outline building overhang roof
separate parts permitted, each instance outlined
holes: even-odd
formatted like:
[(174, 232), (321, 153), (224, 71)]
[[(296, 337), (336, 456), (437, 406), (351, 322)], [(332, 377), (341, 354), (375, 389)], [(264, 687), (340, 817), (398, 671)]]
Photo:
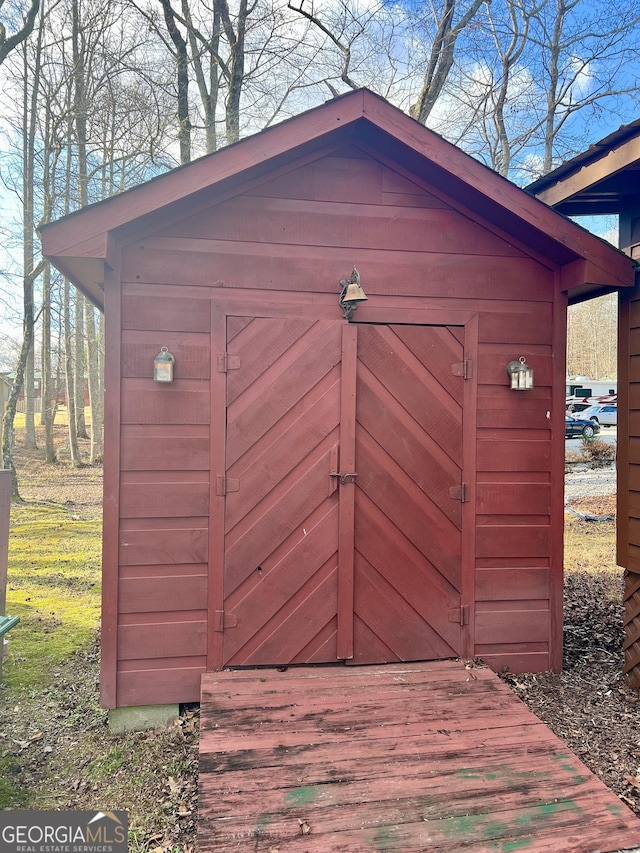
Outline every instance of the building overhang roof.
[(622, 127), (526, 187), (526, 191), (568, 216), (617, 214), (628, 206), (632, 199), (640, 196), (640, 119)]
[(443, 139), (365, 88), (351, 92), (221, 150), (173, 170), (125, 192), (71, 214), (41, 228), (43, 254), (99, 307), (103, 307), (105, 271), (114, 262), (116, 246), (130, 244), (140, 234), (151, 233), (159, 215), (179, 218), (193, 214), (237, 193), (248, 184), (269, 179), (278, 168), (353, 142), (396, 163), (452, 200), (459, 208), (483, 219), (501, 233), (561, 270), (560, 283), (573, 302), (634, 284), (633, 264), (629, 258)]

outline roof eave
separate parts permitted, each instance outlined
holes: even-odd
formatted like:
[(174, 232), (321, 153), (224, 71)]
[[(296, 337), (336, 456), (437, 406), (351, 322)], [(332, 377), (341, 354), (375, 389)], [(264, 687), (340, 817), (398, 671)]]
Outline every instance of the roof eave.
[(172, 207), (183, 208), (186, 200), (210, 200), (213, 190), (218, 197), (221, 188), (264, 176), (294, 151), (301, 156), (347, 138), (356, 131), (371, 138), (374, 144), (386, 144), (412, 158), (409, 167), (419, 166), (428, 179), (453, 198), (457, 198), (505, 232), (538, 249), (560, 268), (582, 258), (599, 271), (594, 282), (575, 283), (577, 288), (592, 284), (599, 288), (631, 287), (633, 280), (632, 268), (628, 258), (519, 188), (368, 90), (357, 90), (321, 106), (107, 200), (95, 204), (41, 228), (43, 254), (61, 269), (64, 265), (71, 278), (96, 304), (102, 290), (97, 261), (105, 261), (110, 233), (127, 234), (134, 223)]

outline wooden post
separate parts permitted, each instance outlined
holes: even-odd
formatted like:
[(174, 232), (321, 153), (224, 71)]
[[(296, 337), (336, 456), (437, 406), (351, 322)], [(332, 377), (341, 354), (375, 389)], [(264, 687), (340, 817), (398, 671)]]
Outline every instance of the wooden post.
[[(10, 470), (0, 470), (0, 616), (5, 615), (6, 601), (6, 591), (8, 567), (8, 549), (12, 478)], [(4, 653), (4, 638), (0, 637), (0, 677), (1, 679)]]

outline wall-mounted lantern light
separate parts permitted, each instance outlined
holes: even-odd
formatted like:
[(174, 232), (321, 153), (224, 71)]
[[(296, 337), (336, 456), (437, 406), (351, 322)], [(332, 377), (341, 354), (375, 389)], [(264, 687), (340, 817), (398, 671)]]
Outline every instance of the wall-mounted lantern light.
[(163, 346), (160, 352), (154, 359), (154, 372), (153, 377), (154, 381), (162, 383), (169, 383), (173, 382), (173, 370), (175, 363), (175, 357), (168, 351), (167, 347)]
[(527, 365), (525, 357), (521, 356), (518, 360), (511, 361), (507, 366), (507, 371), (510, 377), (512, 390), (528, 390), (533, 389), (534, 385), (533, 378), (534, 369)]
[(354, 265), (350, 278), (347, 280), (341, 280), (340, 284), (342, 288), (340, 299), (340, 307), (342, 308), (345, 319), (350, 320), (359, 303), (368, 299), (360, 283), (360, 274)]

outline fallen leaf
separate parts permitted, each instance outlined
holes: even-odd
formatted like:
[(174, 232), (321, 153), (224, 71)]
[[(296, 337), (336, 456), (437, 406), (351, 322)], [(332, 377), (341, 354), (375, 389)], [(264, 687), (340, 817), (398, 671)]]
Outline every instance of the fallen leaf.
[(183, 785), (181, 781), (176, 779), (173, 777), (168, 777), (167, 783), (171, 794), (176, 794), (182, 791)]

